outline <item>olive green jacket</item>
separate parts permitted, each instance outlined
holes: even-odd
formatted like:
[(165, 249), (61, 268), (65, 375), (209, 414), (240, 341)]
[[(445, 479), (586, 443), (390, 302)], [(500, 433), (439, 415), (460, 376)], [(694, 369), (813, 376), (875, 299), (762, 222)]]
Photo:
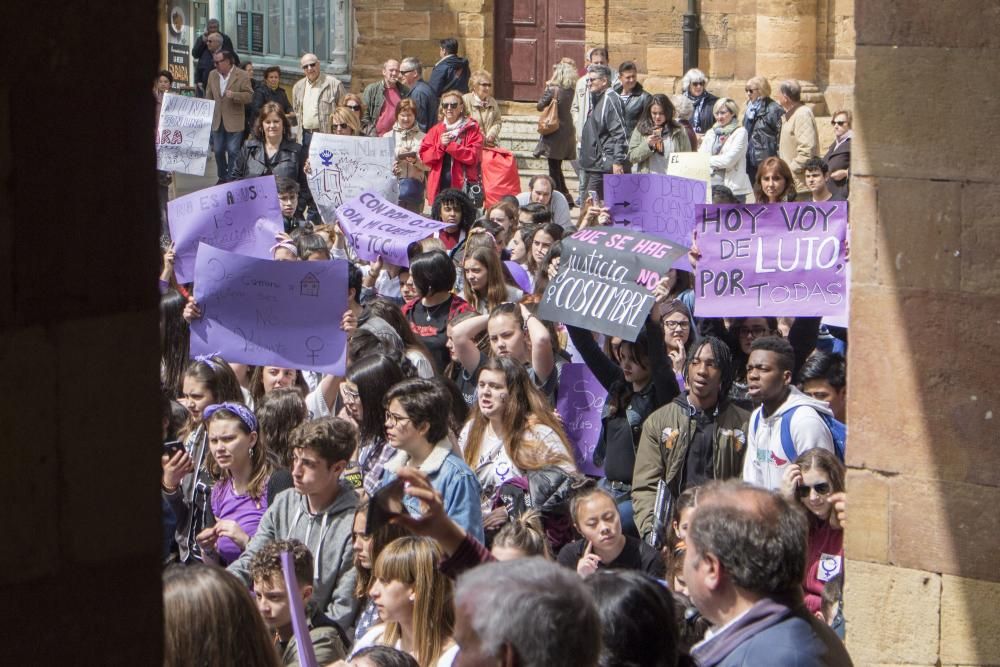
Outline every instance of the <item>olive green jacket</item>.
[[(645, 537), (652, 529), (658, 481), (665, 479), (675, 498), (680, 494), (680, 475), (686, 463), (686, 456), (696, 424), (694, 419), (687, 413), (686, 400), (683, 396), (651, 413), (644, 423), (637, 450), (631, 495), (634, 509), (635, 522), (641, 535)], [(715, 479), (721, 480), (740, 476), (742, 472), (750, 413), (726, 401), (717, 414), (713, 451)]]

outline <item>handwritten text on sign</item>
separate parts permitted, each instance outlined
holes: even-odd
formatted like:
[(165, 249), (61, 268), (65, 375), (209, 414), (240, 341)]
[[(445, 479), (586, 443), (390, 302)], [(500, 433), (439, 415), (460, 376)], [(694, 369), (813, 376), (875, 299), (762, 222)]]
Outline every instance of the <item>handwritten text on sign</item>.
[[(691, 246), (691, 235), (695, 222), (696, 206), (706, 201), (706, 185), (704, 181), (659, 174), (607, 174), (604, 178), (607, 205), (610, 209), (616, 224), (625, 226), (632, 230), (647, 233), (686, 246)], [(676, 268), (691, 271), (686, 255), (678, 260)]]
[(687, 248), (647, 234), (605, 228), (581, 230), (562, 240), (562, 257), (558, 273), (545, 290), (538, 311), (539, 317), (634, 341), (643, 327), (654, 300), (652, 289), (678, 258), (687, 252)]
[(698, 246), (702, 256), (696, 271), (696, 310), (699, 316), (837, 316), (846, 313), (847, 297), (846, 249), (847, 205), (844, 201), (843, 202), (800, 203), (700, 206), (697, 221)]
[(195, 273), (195, 297), (204, 315), (191, 323), (191, 352), (196, 355), (217, 352), (228, 361), (309, 370), (340, 375), (345, 372), (346, 338), (340, 327), (341, 315), (347, 310), (347, 262), (343, 260), (308, 262), (284, 262), (246, 257), (201, 244), (198, 250)]
[(561, 418), (568, 438), (573, 449), (578, 469), (586, 475), (603, 476), (603, 468), (594, 465), (593, 458), (602, 426), (601, 417), (607, 392), (584, 363), (568, 363), (562, 367), (558, 392), (557, 411)]
[(191, 282), (194, 278), (194, 263), (199, 243), (259, 258), (268, 258), (277, 233), (284, 230), (274, 176), (263, 176), (218, 185), (183, 196), (168, 202), (168, 213), (170, 232), (176, 248), (175, 274), (179, 283)]
[(395, 160), (395, 141), (391, 136), (386, 138), (346, 136), (316, 133), (312, 137), (309, 149), (310, 174), (308, 178), (309, 187), (322, 218), (328, 224), (336, 224), (336, 208), (366, 192), (373, 192), (394, 203), (398, 198), (398, 182), (392, 171)]
[(214, 101), (166, 93), (163, 97), (156, 139), (157, 169), (164, 171), (172, 171), (195, 175), (204, 175), (209, 148), (214, 107)]
[(436, 231), (445, 228), (448, 224), (429, 219), (394, 205), (375, 193), (367, 192), (337, 208), (336, 215), (344, 232), (358, 256), (363, 260), (376, 261), (380, 255), (387, 262), (400, 266), (409, 266), (407, 249), (410, 244), (425, 239)]

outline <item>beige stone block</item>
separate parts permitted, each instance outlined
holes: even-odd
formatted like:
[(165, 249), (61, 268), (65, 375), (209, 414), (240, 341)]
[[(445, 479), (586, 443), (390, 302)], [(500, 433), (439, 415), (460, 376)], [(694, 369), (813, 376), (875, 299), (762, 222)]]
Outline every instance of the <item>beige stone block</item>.
[[(0, 502), (11, 512), (31, 512), (31, 520), (4, 521), (5, 538), (0, 541), (0, 566), (5, 581), (22, 582), (57, 574), (59, 568), (60, 504), (66, 475), (60, 473), (61, 465), (60, 447), (83, 446), (72, 437), (72, 430), (66, 432), (61, 443), (59, 439), (59, 416), (62, 405), (55, 400), (60, 378), (57, 365), (59, 354), (81, 354), (79, 346), (61, 350), (54, 345), (45, 327), (36, 327), (0, 331), (0, 365), (12, 382), (0, 406), (0, 442), (4, 442), (4, 463), (0, 468)], [(24, 391), (31, 385), (31, 397)]]
[(808, 18), (784, 16), (759, 16), (756, 23), (756, 30), (757, 42), (763, 52), (776, 54), (794, 55), (815, 61), (816, 41), (816, 23), (815, 18)]
[(817, 11), (817, 0), (797, 0), (793, 2), (786, 0), (757, 0), (755, 10), (758, 15), (763, 15), (781, 17), (790, 17), (801, 18), (807, 20), (814, 19)]
[(972, 579), (943, 575), (942, 580), (941, 617), (941, 661), (946, 664), (951, 663), (973, 665), (1000, 664), (1000, 624), (995, 613), (1000, 607), (1000, 584)]
[[(430, 39), (438, 40), (449, 37), (456, 37), (458, 33), (458, 14), (451, 12), (429, 12), (430, 32)], [(462, 45), (462, 40), (460, 40), (459, 52), (463, 54)], [(434, 44), (435, 50), (437, 54), (437, 44)]]
[(833, 59), (828, 62), (829, 69), (828, 74), (828, 84), (853, 84), (855, 78), (856, 68), (856, 61), (853, 59)]
[(968, 183), (963, 185), (962, 204), (961, 267), (961, 289), (966, 292), (977, 294), (1000, 294), (1000, 184)]
[(355, 19), (356, 33), (359, 37), (370, 35), (375, 33), (375, 20), (376, 12), (372, 10), (364, 10), (356, 9), (354, 13)]
[(443, 9), (450, 11), (457, 12), (479, 13), (483, 11), (485, 2), (482, 0), (444, 0), (442, 4)]
[(912, 46), (981, 49), (1000, 49), (1000, 33), (995, 29), (1000, 23), (1000, 5), (994, 0), (936, 0), (932, 2), (915, 2), (911, 0), (863, 0), (857, 3), (856, 20), (859, 30), (857, 44), (862, 45)]
[(877, 191), (878, 179), (868, 176), (860, 176), (855, 173), (851, 176), (849, 206), (851, 262), (852, 290), (859, 285), (876, 283), (877, 252), (878, 244)]
[(441, 10), (444, 5), (444, 0), (393, 0), (393, 4), (397, 5), (406, 10)]
[(961, 261), (959, 254), (961, 242), (961, 184), (956, 182), (923, 182), (916, 184), (913, 180), (882, 178), (879, 182), (878, 205), (879, 247), (878, 279), (882, 284), (904, 287), (950, 290), (959, 290)]
[(847, 648), (855, 665), (887, 664), (932, 665), (937, 664), (939, 615), (941, 599), (941, 576), (936, 574), (849, 559), (845, 566), (845, 614), (849, 620), (850, 630), (847, 636)]
[(484, 60), (485, 52), (484, 43), (482, 39), (468, 39), (463, 42), (461, 52), (469, 61), (471, 70), (475, 71), (484, 67), (485, 58)]
[(885, 476), (871, 471), (849, 468), (847, 476), (846, 485), (849, 496), (849, 516), (845, 539), (845, 552), (851, 559), (875, 562), (887, 562), (889, 554), (889, 518), (890, 480)]
[(648, 76), (643, 81), (644, 89), (653, 94), (660, 93), (672, 95), (674, 91), (675, 83), (678, 79), (674, 77)]
[(484, 38), (486, 26), (484, 16), (480, 14), (464, 13), (460, 13), (458, 19), (458, 34), (465, 38)]
[[(907, 178), (928, 178), (965, 181), (993, 181), (996, 177), (996, 156), (1000, 151), (1000, 134), (974, 131), (934, 132), (927, 129), (941, 126), (942, 106), (928, 103), (928, 90), (968, 79), (970, 72), (1000, 72), (1000, 50), (904, 48), (865, 46), (858, 48), (856, 92), (856, 138), (852, 158), (860, 172)], [(995, 86), (967, 86), (964, 91), (963, 105), (977, 111), (977, 117), (984, 118), (1000, 118), (1000, 97)], [(888, 114), (886, 100), (892, 101)]]
[(648, 67), (650, 75), (665, 76), (683, 76), (683, 49), (680, 47), (649, 47), (647, 51)]
[[(735, 51), (731, 49), (711, 49), (707, 50), (700, 50), (699, 55), (699, 62), (703, 64), (702, 68), (710, 79), (730, 79), (734, 76), (736, 60)], [(742, 99), (739, 96), (735, 99)]]
[(812, 80), (815, 76), (816, 68), (815, 59), (810, 60), (797, 55), (786, 55), (780, 54), (758, 53), (755, 59), (755, 69), (754, 74), (765, 76), (772, 82), (772, 92), (777, 91), (777, 83), (785, 79)]
[(426, 11), (402, 11), (380, 10), (376, 13), (376, 30), (379, 38), (397, 42), (401, 39), (416, 39), (420, 38), (429, 39), (430, 35), (430, 13)]
[(1000, 581), (1000, 572), (996, 567), (996, 556), (1000, 551), (1000, 513), (983, 509), (997, 507), (1000, 502), (1000, 487), (944, 481), (940, 482), (899, 476), (892, 484), (890, 508), (890, 561), (899, 565), (988, 581)]

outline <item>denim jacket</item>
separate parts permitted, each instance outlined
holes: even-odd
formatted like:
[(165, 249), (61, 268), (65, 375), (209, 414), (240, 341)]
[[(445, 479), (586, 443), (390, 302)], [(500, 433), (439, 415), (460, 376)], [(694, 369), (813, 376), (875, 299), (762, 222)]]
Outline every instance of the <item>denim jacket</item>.
[[(445, 440), (437, 444), (432, 452), (418, 468), (427, 475), (432, 486), (441, 494), (446, 514), (478, 541), (485, 543), (482, 512), (480, 504), (481, 487), (476, 475), (463, 459), (452, 451), (449, 442)], [(383, 481), (383, 486), (396, 478), (396, 471), (409, 463), (409, 456), (401, 451), (386, 465), (386, 471)], [(411, 514), (420, 514), (419, 502), (410, 496), (404, 496), (404, 504)]]

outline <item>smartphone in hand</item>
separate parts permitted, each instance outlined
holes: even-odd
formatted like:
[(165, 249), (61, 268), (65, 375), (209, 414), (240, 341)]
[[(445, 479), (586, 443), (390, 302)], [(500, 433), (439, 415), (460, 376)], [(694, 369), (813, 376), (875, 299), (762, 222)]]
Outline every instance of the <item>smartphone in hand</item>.
[(179, 440), (171, 440), (163, 443), (163, 454), (170, 458), (172, 458), (178, 451), (182, 451), (184, 448), (183, 442)]

